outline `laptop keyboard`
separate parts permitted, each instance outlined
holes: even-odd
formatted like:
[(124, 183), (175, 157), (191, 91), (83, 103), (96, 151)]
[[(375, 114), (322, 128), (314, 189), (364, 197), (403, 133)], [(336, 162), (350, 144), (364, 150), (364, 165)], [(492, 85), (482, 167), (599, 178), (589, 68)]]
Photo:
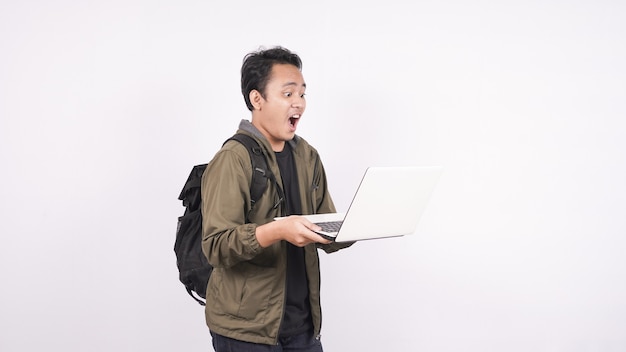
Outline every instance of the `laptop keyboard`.
[(322, 222), (316, 223), (316, 225), (320, 226), (324, 232), (332, 233), (334, 232), (338, 232), (340, 227), (341, 227), (343, 221), (333, 221), (329, 222)]

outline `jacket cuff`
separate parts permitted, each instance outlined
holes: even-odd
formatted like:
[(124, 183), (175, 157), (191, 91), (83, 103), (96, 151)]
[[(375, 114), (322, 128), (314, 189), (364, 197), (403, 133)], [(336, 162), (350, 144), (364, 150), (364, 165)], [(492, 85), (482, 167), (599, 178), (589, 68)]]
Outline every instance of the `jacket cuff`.
[(244, 225), (243, 231), (245, 234), (244, 244), (245, 242), (246, 247), (250, 249), (251, 254), (255, 255), (259, 253), (262, 249), (262, 248), (258, 241), (256, 236), (256, 232), (257, 224), (253, 223), (249, 223)]

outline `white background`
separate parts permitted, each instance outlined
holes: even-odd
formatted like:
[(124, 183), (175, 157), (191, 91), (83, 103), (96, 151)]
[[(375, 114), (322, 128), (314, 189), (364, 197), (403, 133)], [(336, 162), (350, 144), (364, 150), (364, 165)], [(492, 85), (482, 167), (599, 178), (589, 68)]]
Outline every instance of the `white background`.
[(618, 1), (317, 1), (313, 2), (255, 1), (5, 1), (0, 1), (0, 237), (0, 351), (211, 351), (202, 308), (190, 299), (178, 281), (173, 247), (177, 217), (184, 211), (177, 197), (192, 166), (207, 161), (243, 118), (250, 118), (239, 89), (239, 71), (243, 55), (262, 46), (283, 45), (302, 55), (309, 105), (298, 132), (321, 151), (337, 207), (344, 211), (366, 165), (442, 165), (446, 168), (415, 236), (360, 243), (333, 256), (322, 253), (323, 343), (326, 351), (626, 351), (626, 141), (626, 40), (626, 5)]

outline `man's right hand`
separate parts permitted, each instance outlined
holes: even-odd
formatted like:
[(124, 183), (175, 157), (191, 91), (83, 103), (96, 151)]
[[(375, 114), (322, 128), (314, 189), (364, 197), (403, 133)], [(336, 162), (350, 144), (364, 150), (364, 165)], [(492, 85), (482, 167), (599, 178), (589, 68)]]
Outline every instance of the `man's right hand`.
[(311, 243), (328, 244), (332, 242), (314, 232), (322, 229), (302, 216), (293, 215), (283, 219), (274, 221), (257, 227), (256, 232), (257, 240), (262, 247), (267, 247), (276, 242), (283, 240), (287, 241), (298, 247), (303, 247)]

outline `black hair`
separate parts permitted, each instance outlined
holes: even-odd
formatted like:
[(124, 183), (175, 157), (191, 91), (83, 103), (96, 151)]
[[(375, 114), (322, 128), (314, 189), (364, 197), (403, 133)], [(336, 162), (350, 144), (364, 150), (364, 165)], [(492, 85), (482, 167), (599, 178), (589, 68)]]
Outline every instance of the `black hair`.
[(263, 49), (247, 54), (244, 58), (241, 70), (241, 89), (246, 105), (251, 112), (254, 109), (249, 97), (249, 93), (253, 90), (257, 90), (265, 99), (265, 89), (271, 75), (272, 67), (276, 64), (289, 64), (295, 66), (300, 70), (302, 69), (302, 61), (298, 55), (282, 47), (278, 46), (270, 49)]

